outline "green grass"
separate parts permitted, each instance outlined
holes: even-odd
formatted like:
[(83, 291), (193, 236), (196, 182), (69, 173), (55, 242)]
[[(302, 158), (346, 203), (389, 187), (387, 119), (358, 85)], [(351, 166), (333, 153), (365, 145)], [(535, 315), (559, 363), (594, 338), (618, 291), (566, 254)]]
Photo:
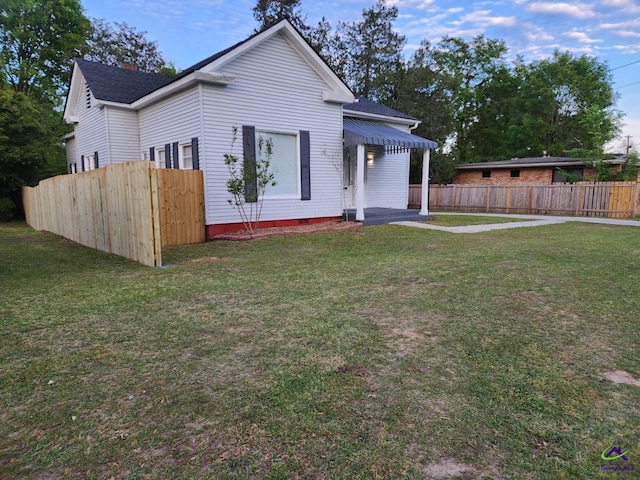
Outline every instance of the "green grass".
[(640, 232), (637, 228), (574, 223), (464, 235), (396, 226), (372, 227), (341, 232), (271, 238), (250, 242), (220, 242), (170, 249), (162, 254), (168, 267), (153, 269), (12, 223), (0, 226), (0, 479), (33, 478), (319, 479), (425, 478), (433, 465), (446, 458), (468, 468), (459, 478), (534, 479), (611, 478), (619, 474), (601, 470), (600, 452), (613, 444), (630, 450), (630, 463), (640, 469), (640, 387), (612, 384), (601, 377), (604, 370), (621, 369), (639, 377)]
[(432, 213), (432, 220), (423, 223), (426, 223), (448, 227), (466, 226), (475, 225), (494, 224), (516, 222), (529, 221), (529, 219), (502, 217), (468, 215), (453, 215), (442, 213)]

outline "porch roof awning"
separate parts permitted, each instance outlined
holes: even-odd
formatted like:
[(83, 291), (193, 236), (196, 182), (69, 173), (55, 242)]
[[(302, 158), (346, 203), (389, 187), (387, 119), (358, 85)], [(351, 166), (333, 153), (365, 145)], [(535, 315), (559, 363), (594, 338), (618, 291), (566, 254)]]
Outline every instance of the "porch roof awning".
[(428, 149), (434, 149), (438, 147), (437, 143), (427, 139), (397, 129), (380, 122), (346, 118), (343, 119), (344, 139), (344, 143), (346, 147), (354, 146), (359, 144), (372, 145), (393, 146), (405, 148)]

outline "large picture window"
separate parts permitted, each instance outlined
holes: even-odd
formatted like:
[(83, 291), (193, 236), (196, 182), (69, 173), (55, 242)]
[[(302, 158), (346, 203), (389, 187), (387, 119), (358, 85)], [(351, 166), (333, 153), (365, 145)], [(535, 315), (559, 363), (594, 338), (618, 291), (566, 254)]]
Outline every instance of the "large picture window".
[(267, 150), (267, 142), (271, 142), (272, 149), (272, 153), (270, 161), (270, 171), (274, 174), (276, 185), (267, 187), (265, 191), (265, 195), (272, 196), (299, 196), (299, 189), (300, 171), (298, 155), (298, 140), (297, 135), (263, 131), (256, 131), (256, 152), (262, 160), (266, 158)]

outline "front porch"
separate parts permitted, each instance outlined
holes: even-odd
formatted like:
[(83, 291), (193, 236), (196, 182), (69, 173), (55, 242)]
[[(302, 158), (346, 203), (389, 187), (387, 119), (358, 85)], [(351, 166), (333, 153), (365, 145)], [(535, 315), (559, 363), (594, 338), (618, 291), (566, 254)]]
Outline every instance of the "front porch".
[[(393, 222), (404, 221), (425, 221), (431, 218), (429, 215), (422, 215), (418, 209), (406, 209), (384, 208), (372, 207), (370, 208), (364, 208), (364, 220), (359, 220), (364, 226), (383, 225)], [(347, 209), (346, 213), (349, 221), (355, 221), (357, 212), (355, 208), (353, 209)]]
[[(354, 218), (365, 225), (376, 225), (405, 220), (424, 220), (428, 218), (428, 191), (430, 150), (438, 147), (435, 142), (409, 133), (418, 123), (395, 128), (382, 122), (355, 118), (343, 118), (345, 157), (346, 161), (344, 189), (353, 201), (345, 203), (350, 209), (349, 218)], [(423, 150), (423, 164), (422, 199), (420, 211), (401, 208), (408, 205), (410, 150)]]

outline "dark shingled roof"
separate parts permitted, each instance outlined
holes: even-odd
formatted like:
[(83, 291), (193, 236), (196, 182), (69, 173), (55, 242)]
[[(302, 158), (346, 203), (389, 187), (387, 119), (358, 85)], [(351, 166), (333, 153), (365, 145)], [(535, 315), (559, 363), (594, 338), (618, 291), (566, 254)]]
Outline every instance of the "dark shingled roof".
[(122, 103), (131, 103), (168, 84), (178, 80), (200, 69), (240, 46), (262, 32), (258, 32), (244, 40), (205, 59), (180, 72), (177, 76), (171, 77), (137, 71), (128, 70), (123, 68), (79, 59), (76, 60), (93, 94), (97, 99)]
[(75, 59), (93, 94), (96, 99), (121, 103), (132, 103), (147, 94), (173, 81), (173, 77), (169, 77), (156, 74), (130, 70), (115, 66), (92, 62), (81, 59)]
[[(399, 118), (418, 121), (417, 119), (411, 116), (399, 111), (373, 101), (363, 97), (357, 97), (358, 101), (350, 104), (345, 104), (343, 107), (344, 110), (364, 113), (368, 113)], [(348, 111), (344, 113), (348, 116)]]
[[(529, 167), (544, 166), (574, 166), (585, 165), (586, 159), (563, 157), (548, 157), (515, 158), (508, 160), (462, 164), (456, 166), (455, 169), (475, 169), (498, 168), (506, 168), (518, 166), (522, 167), (525, 166)], [(616, 164), (622, 164), (626, 162), (626, 159), (616, 158), (617, 159), (605, 160), (607, 163)]]

